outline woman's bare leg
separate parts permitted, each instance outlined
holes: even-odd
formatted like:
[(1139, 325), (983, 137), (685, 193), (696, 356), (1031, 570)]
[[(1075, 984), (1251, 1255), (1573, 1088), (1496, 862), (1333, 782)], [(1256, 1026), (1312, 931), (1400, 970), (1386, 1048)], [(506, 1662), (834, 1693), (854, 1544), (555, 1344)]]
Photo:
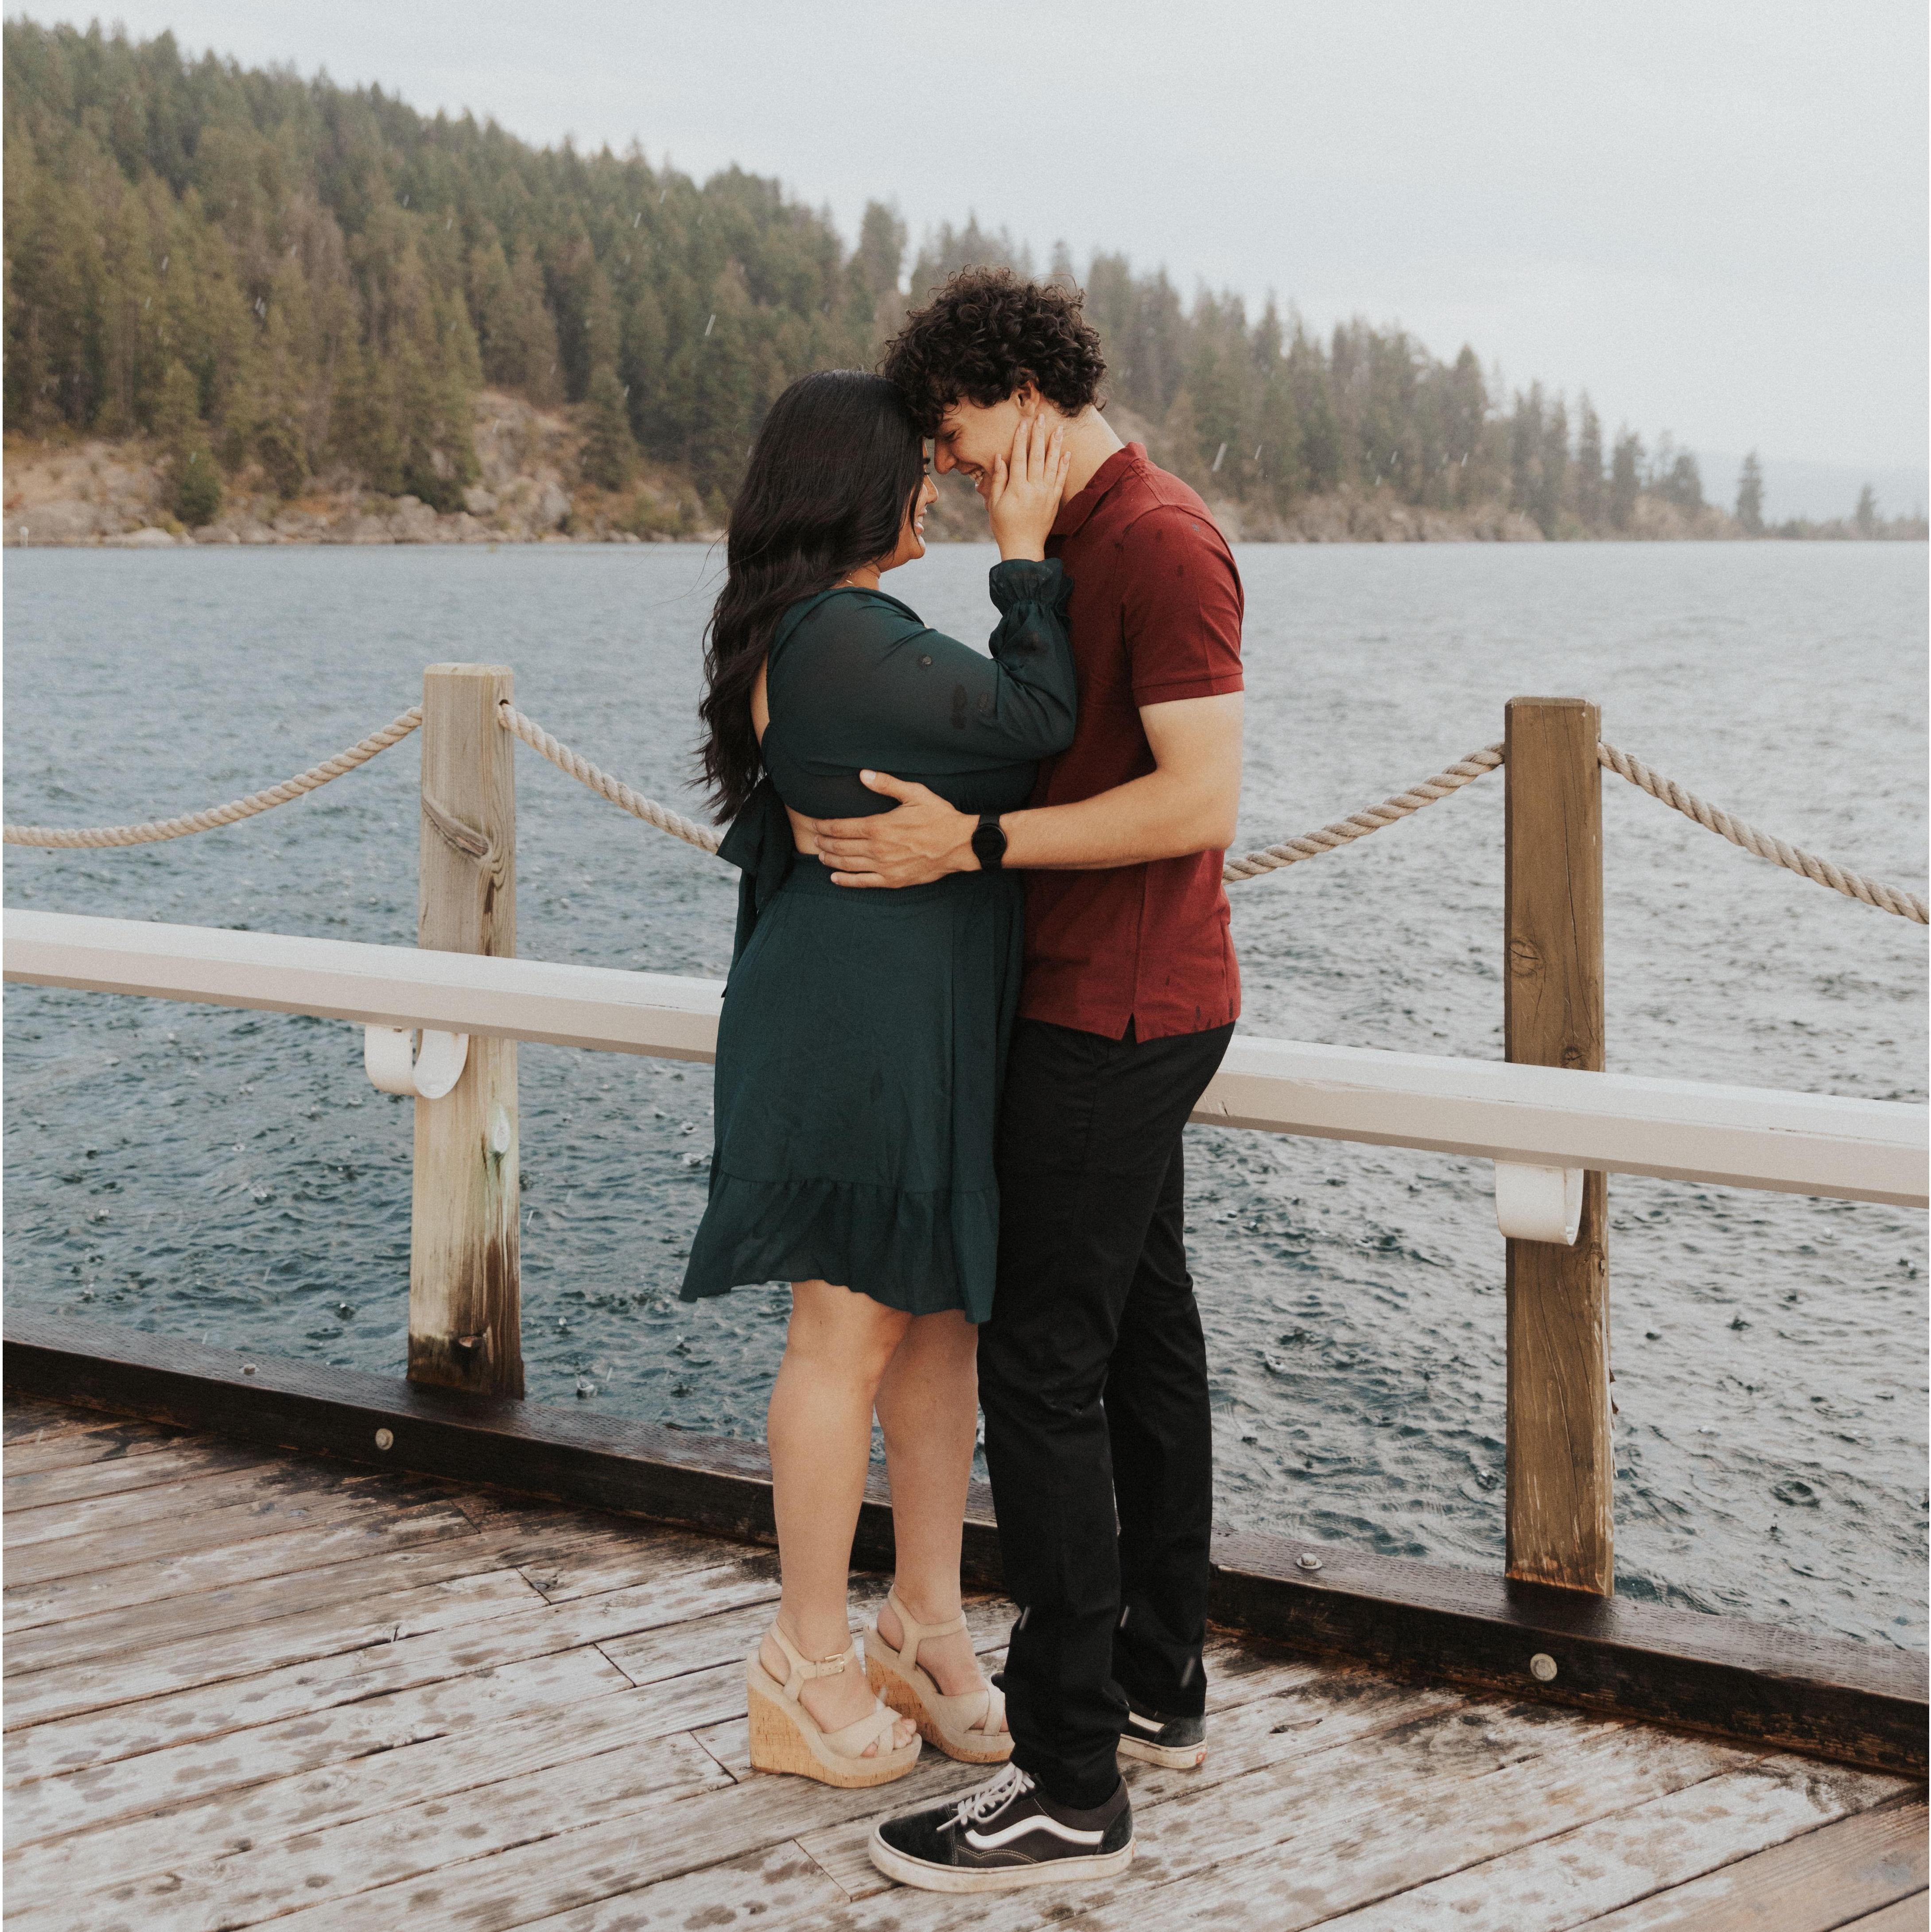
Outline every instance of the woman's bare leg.
[[(860, 1294), (816, 1280), (794, 1284), (786, 1350), (769, 1408), (768, 1435), (782, 1576), (779, 1620), (792, 1642), (807, 1659), (820, 1660), (844, 1651), (850, 1640), (847, 1592), (851, 1549), (869, 1463), (873, 1408), (878, 1387), (912, 1319)], [(862, 1669), (848, 1667), (842, 1674), (809, 1681), (800, 1695), (811, 1716), (827, 1731), (853, 1723), (873, 1708), (874, 1699)], [(781, 1684), (789, 1667), (779, 1646), (767, 1635), (760, 1652), (765, 1669)], [(915, 1727), (901, 1719), (890, 1740), (894, 1748), (910, 1742)]]
[[(960, 1611), (960, 1566), (963, 1519), (977, 1426), (976, 1330), (956, 1310), (916, 1318), (910, 1322), (879, 1384), (874, 1405), (885, 1437), (897, 1550), (896, 1590), (911, 1614), (922, 1623), (943, 1622)], [(961, 1695), (985, 1682), (968, 1632), (922, 1643), (918, 1659), (946, 1695)], [(880, 1633), (896, 1648), (903, 1640), (901, 1622), (889, 1604), (880, 1611)]]

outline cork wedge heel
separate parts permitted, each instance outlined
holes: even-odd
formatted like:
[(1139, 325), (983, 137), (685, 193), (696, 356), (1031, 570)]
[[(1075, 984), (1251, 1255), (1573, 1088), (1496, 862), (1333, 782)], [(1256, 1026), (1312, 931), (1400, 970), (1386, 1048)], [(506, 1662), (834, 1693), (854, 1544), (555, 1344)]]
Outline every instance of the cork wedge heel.
[(901, 1646), (895, 1648), (883, 1639), (875, 1623), (865, 1628), (865, 1646), (867, 1676), (875, 1692), (888, 1706), (916, 1724), (922, 1736), (953, 1759), (973, 1763), (1000, 1763), (1010, 1758), (1013, 1742), (1003, 1729), (1003, 1694), (991, 1686), (954, 1696), (943, 1694), (932, 1675), (917, 1662), (919, 1646), (926, 1639), (953, 1635), (967, 1628), (962, 1615), (940, 1623), (922, 1624), (910, 1615), (894, 1589), (887, 1600), (901, 1624)]
[[(800, 1701), (802, 1686), (814, 1678), (840, 1674), (857, 1663), (853, 1644), (833, 1658), (815, 1661), (805, 1658), (775, 1624), (771, 1631), (787, 1658), (787, 1680), (781, 1684), (763, 1666), (758, 1648), (750, 1653), (746, 1670), (750, 1760), (755, 1770), (801, 1775), (841, 1788), (865, 1790), (904, 1776), (914, 1767), (922, 1742), (916, 1736), (904, 1747), (893, 1750), (889, 1742), (898, 1714), (881, 1702), (851, 1724), (826, 1732)], [(875, 1742), (878, 1748), (874, 1756), (863, 1755)]]

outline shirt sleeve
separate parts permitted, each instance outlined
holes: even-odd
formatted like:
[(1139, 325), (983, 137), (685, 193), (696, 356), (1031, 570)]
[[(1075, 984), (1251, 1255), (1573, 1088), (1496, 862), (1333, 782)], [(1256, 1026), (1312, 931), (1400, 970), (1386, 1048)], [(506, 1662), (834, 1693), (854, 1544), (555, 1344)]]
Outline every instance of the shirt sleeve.
[[(784, 664), (785, 698), (808, 712), (814, 750), (831, 760), (954, 772), (1036, 760), (1063, 751), (1073, 738), (1077, 708), (1076, 679), (1063, 610), (1069, 586), (1058, 562), (1015, 562), (994, 566), (990, 588), (1001, 619), (991, 639), (991, 658), (901, 612), (875, 605), (864, 624), (826, 624), (804, 656)], [(774, 715), (781, 699), (773, 692)]]
[(1230, 549), (1209, 518), (1181, 505), (1164, 505), (1135, 520), (1122, 549), (1123, 630), (1136, 707), (1241, 691), (1244, 687), (1240, 654), (1244, 595)]

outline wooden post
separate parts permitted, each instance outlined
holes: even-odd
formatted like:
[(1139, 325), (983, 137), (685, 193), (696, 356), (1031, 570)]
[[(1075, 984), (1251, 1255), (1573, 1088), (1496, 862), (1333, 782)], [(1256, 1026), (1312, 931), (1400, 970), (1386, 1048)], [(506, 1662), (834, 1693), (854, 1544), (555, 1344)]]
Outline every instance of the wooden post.
[[(1610, 1596), (1614, 1594), (1612, 1412), (1609, 1388), (1606, 1176), (1591, 1171), (1585, 1177), (1580, 1232), (1575, 1246), (1512, 1239), (1507, 1242), (1507, 1571), (1509, 1577)], [(1580, 699), (1516, 698), (1506, 707), (1505, 1043), (1510, 1061), (1599, 1071), (1605, 1069), (1602, 850), (1598, 707)]]
[[(471, 1037), (463, 1074), (446, 1097), (415, 1102), (408, 1374), (411, 1382), (520, 1396), (525, 1392), (520, 1317), (517, 1049), (514, 1041)], [(422, 721), (418, 946), (502, 957), (515, 955), (514, 740), (498, 723), (498, 704), (513, 696), (513, 673), (502, 666), (439, 663), (424, 672)]]

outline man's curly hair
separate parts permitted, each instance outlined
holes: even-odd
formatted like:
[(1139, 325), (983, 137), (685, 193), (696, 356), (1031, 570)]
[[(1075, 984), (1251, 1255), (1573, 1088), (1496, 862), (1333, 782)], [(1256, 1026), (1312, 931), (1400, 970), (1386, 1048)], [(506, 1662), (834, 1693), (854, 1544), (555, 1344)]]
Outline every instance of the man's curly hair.
[(948, 409), (962, 399), (985, 407), (1001, 402), (1028, 382), (1069, 417), (1099, 400), (1105, 368), (1098, 333), (1083, 318), (1083, 292), (1074, 287), (1024, 280), (1007, 268), (979, 267), (964, 268), (950, 278), (927, 305), (911, 314), (884, 352), (879, 372), (898, 387), (923, 435), (932, 436)]

